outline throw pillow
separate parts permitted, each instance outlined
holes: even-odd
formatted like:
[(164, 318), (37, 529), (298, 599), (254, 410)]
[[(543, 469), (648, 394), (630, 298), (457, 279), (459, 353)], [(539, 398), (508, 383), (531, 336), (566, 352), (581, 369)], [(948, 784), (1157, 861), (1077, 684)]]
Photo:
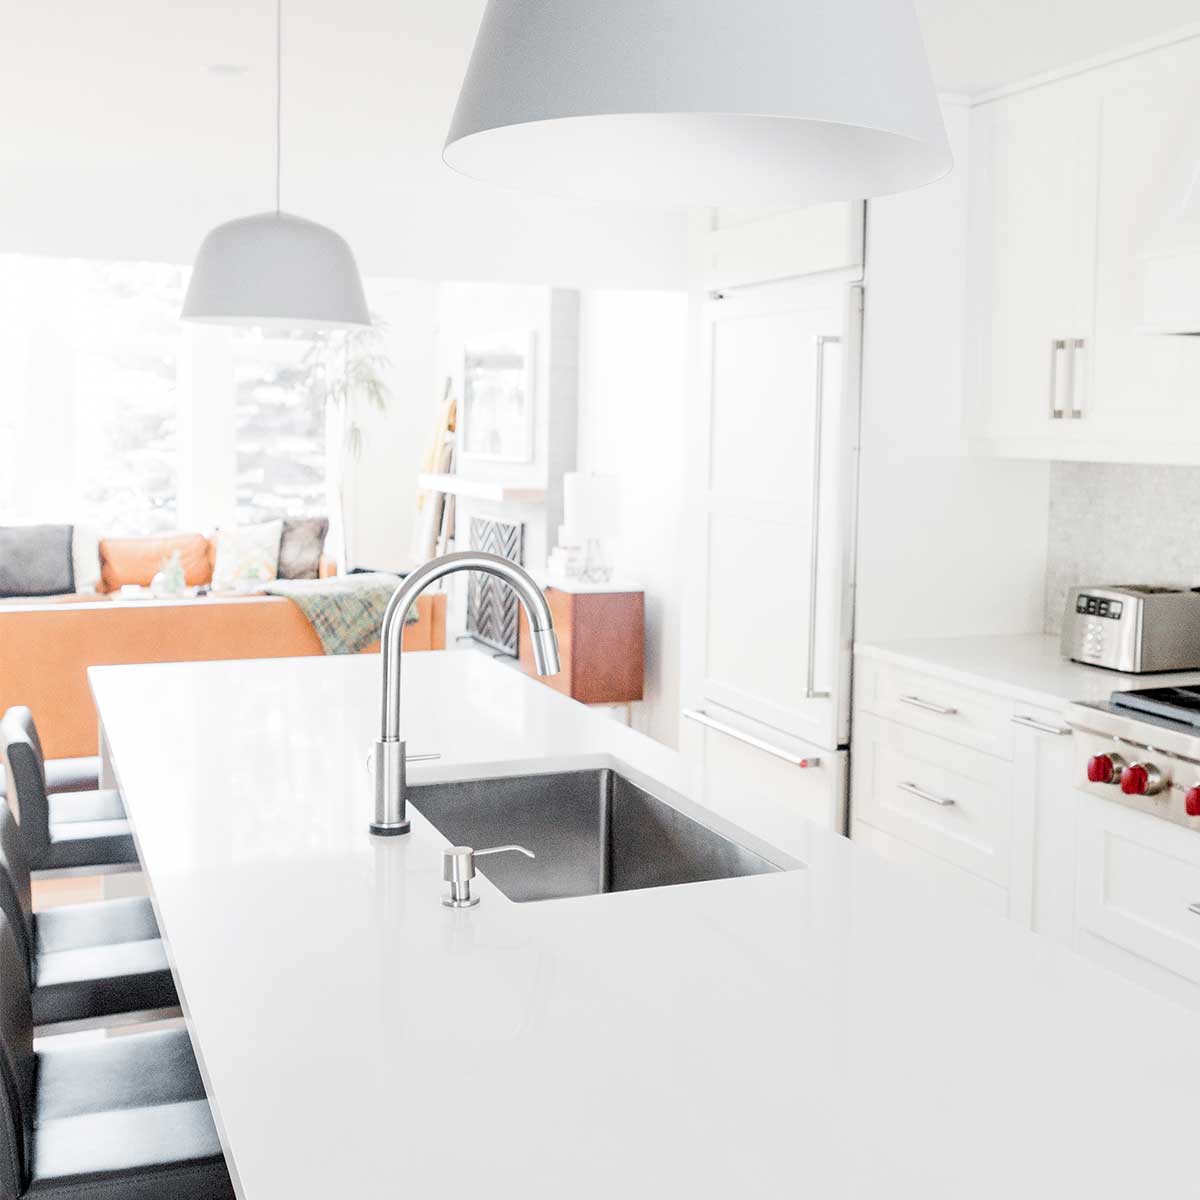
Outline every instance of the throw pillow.
[(174, 552), (179, 552), (187, 586), (197, 586), (208, 583), (212, 577), (208, 540), (200, 533), (182, 533), (177, 535), (101, 539), (99, 546), (101, 573), (100, 591), (115, 592), (125, 585), (148, 586)]
[(72, 562), (72, 525), (37, 525), (33, 526), (13, 526), (0, 528), (0, 597), (44, 596), (66, 594), (74, 591), (74, 578)]
[(315, 579), (319, 577), (320, 561), (329, 527), (329, 520), (325, 517), (284, 519), (279, 554), (278, 579)]
[(72, 555), (75, 591), (79, 593), (91, 593), (101, 589), (101, 575), (98, 534), (92, 529), (75, 525), (72, 542)]
[(213, 570), (213, 586), (215, 590), (226, 591), (248, 583), (265, 583), (277, 578), (283, 523), (282, 519), (257, 524), (217, 530), (215, 563)]

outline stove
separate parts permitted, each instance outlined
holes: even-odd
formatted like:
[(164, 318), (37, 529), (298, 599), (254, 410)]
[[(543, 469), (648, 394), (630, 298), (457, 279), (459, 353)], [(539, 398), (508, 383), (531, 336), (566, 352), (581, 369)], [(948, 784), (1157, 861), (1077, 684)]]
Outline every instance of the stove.
[(1113, 693), (1107, 703), (1071, 705), (1067, 711), (1067, 721), (1076, 731), (1075, 765), (1077, 786), (1087, 793), (1109, 799), (1184, 826), (1200, 830), (1200, 685), (1192, 686), (1164, 686)]

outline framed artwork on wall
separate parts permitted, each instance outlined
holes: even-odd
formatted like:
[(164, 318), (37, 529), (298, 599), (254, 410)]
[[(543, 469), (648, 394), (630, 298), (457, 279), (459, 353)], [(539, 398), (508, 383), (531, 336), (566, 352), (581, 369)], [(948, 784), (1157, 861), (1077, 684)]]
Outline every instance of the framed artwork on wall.
[(465, 347), (463, 401), (459, 425), (460, 438), (459, 453), (462, 458), (498, 462), (527, 463), (534, 459), (534, 384), (536, 365), (536, 335), (528, 331), (472, 343)]

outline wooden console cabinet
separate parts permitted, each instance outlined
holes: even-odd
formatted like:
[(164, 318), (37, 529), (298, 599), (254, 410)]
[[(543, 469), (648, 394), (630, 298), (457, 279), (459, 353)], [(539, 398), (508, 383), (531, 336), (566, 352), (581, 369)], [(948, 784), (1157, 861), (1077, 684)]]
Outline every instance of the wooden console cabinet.
[[(543, 679), (544, 684), (585, 704), (621, 704), (642, 700), (644, 675), (644, 594), (640, 591), (606, 591), (582, 583), (578, 588), (549, 586), (544, 590), (554, 619), (560, 647), (561, 673)], [(527, 621), (523, 608), (520, 612), (519, 655), (523, 670), (535, 676)]]

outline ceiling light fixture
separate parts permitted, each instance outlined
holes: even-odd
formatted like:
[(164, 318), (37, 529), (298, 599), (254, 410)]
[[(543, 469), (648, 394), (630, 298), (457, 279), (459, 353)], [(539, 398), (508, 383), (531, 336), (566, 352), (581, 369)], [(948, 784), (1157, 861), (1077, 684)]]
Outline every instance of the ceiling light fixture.
[(185, 321), (314, 330), (367, 326), (371, 324), (360, 275), (350, 246), (338, 233), (320, 224), (283, 212), (280, 207), (282, 110), (282, 0), (276, 0), (276, 39), (275, 210), (221, 223), (207, 234), (197, 255), (181, 315)]
[(537, 192), (588, 200), (663, 205), (793, 206), (890, 194), (933, 181), (950, 171), (952, 160), (912, 0), (499, 0), (488, 1), (443, 154), (446, 164), (467, 176)]

